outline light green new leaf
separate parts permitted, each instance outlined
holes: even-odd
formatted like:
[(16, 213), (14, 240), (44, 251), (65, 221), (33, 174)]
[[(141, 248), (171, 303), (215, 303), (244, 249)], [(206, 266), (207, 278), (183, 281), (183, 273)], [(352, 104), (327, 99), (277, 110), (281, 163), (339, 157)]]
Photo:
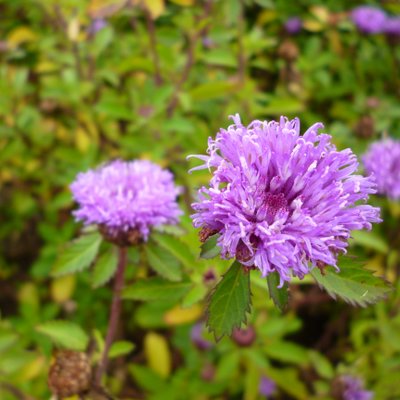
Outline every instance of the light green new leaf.
[(144, 280), (140, 280), (126, 288), (123, 292), (123, 298), (127, 299), (147, 301), (180, 299), (182, 297), (189, 291), (192, 286), (192, 283), (187, 281), (179, 282), (173, 282), (157, 277)]
[(217, 341), (221, 339), (224, 335), (230, 335), (235, 327), (240, 327), (241, 323), (246, 322), (246, 313), (250, 311), (251, 305), (250, 276), (248, 271), (241, 265), (235, 261), (218, 284), (215, 289), (210, 300), (207, 312), (208, 315), (207, 324), (211, 332), (213, 332)]
[(386, 296), (391, 290), (382, 279), (374, 276), (372, 271), (366, 270), (361, 267), (347, 266), (341, 266), (341, 271), (337, 273), (334, 268), (330, 267), (325, 269), (323, 275), (318, 268), (314, 268), (311, 273), (319, 285), (325, 289), (334, 299), (338, 296), (347, 302), (356, 305), (364, 306), (375, 303)]
[(110, 349), (109, 353), (109, 357), (111, 358), (115, 358), (130, 353), (135, 348), (134, 344), (128, 341), (118, 341), (114, 343), (113, 343)]
[(278, 272), (274, 272), (267, 275), (267, 280), (270, 297), (273, 301), (280, 311), (284, 311), (287, 305), (288, 301), (288, 285), (289, 284), (285, 283), (282, 288), (277, 288), (280, 282), (280, 278)]
[(69, 246), (62, 250), (53, 268), (52, 275), (55, 276), (60, 276), (77, 272), (89, 267), (95, 258), (102, 240), (101, 235), (97, 232), (86, 234), (71, 242)]
[(152, 241), (150, 241), (145, 248), (146, 253), (148, 262), (153, 270), (163, 277), (171, 281), (180, 281), (182, 276), (181, 266), (179, 260), (172, 255), (169, 251), (162, 248)]
[(111, 279), (115, 272), (117, 267), (118, 261), (118, 257), (117, 252), (112, 249), (108, 249), (105, 253), (101, 255), (95, 264), (92, 276), (92, 287), (96, 288), (105, 284)]
[(216, 234), (211, 236), (201, 245), (201, 248), (200, 257), (204, 259), (210, 259), (214, 258), (220, 254), (221, 250), (221, 249), (217, 244), (217, 240), (219, 236), (220, 235)]
[(89, 338), (88, 337), (81, 327), (71, 322), (58, 320), (46, 322), (36, 327), (37, 331), (46, 335), (54, 342), (66, 348), (81, 351), (85, 349), (88, 343)]

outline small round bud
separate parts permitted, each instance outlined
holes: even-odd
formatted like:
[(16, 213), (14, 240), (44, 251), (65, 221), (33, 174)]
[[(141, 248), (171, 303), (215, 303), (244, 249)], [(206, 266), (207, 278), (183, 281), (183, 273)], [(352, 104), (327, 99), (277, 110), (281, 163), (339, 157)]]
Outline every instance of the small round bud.
[(209, 382), (213, 380), (215, 375), (215, 368), (212, 364), (208, 364), (204, 366), (201, 372), (201, 378), (205, 381)]
[(91, 379), (91, 368), (89, 360), (85, 353), (69, 350), (60, 350), (55, 355), (55, 360), (50, 369), (48, 377), (48, 385), (53, 394), (62, 399), (68, 397), (84, 393), (89, 390)]
[(370, 138), (374, 135), (375, 127), (374, 119), (371, 116), (367, 115), (363, 115), (358, 121), (355, 127), (355, 133), (357, 137), (366, 139)]
[(253, 327), (251, 326), (246, 327), (248, 328), (242, 329), (234, 329), (232, 335), (232, 339), (238, 346), (243, 347), (247, 347), (251, 346), (254, 342), (256, 338), (256, 333)]

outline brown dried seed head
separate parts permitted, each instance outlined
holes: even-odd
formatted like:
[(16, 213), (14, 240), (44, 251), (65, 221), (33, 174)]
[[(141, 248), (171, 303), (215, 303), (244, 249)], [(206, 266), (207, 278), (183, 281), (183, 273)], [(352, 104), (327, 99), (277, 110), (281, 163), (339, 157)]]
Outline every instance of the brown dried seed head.
[(48, 379), (48, 384), (52, 393), (62, 399), (63, 398), (82, 394), (89, 390), (91, 379), (91, 368), (89, 360), (86, 354), (70, 350), (60, 350), (55, 355), (55, 360), (53, 364), (50, 368)]

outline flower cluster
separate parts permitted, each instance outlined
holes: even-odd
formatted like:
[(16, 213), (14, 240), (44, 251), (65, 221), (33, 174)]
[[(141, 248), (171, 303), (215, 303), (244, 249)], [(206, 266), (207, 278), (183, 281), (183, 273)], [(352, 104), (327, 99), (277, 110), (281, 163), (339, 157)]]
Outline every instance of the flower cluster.
[(122, 232), (137, 231), (140, 235), (142, 240), (147, 240), (151, 228), (159, 225), (176, 223), (181, 212), (176, 201), (176, 197), (180, 193), (180, 189), (174, 185), (173, 176), (169, 171), (164, 170), (159, 166), (148, 161), (141, 160), (129, 162), (117, 160), (102, 166), (95, 170), (90, 170), (84, 173), (80, 173), (70, 187), (75, 200), (79, 205), (79, 209), (73, 212), (76, 219), (87, 224), (97, 224), (107, 231), (108, 235), (115, 236)]
[(341, 377), (341, 379), (344, 385), (344, 389), (343, 398), (345, 400), (372, 400), (373, 396), (373, 393), (364, 389), (363, 385), (361, 380), (348, 375)]
[(400, 142), (392, 139), (385, 139), (371, 145), (367, 152), (362, 158), (366, 170), (369, 174), (373, 174), (377, 183), (378, 189), (378, 193), (385, 195), (393, 199), (400, 199)]
[(246, 127), (241, 123), (240, 116), (235, 115), (233, 124), (227, 130), (221, 129), (215, 140), (209, 139), (208, 155), (191, 156), (204, 160), (204, 165), (191, 169), (214, 168), (209, 187), (199, 188), (199, 201), (192, 205), (196, 213), (192, 216), (195, 227), (202, 227), (207, 234), (219, 233), (218, 243), (225, 259), (234, 257), (245, 266), (258, 268), (264, 277), (275, 270), (279, 273), (282, 284), (294, 275), (301, 278), (314, 266), (336, 265), (338, 253), (345, 253), (351, 230), (371, 228), (371, 222), (380, 222), (379, 209), (359, 202), (368, 200), (368, 195), (376, 192), (375, 184), (371, 178), (353, 174), (358, 168), (357, 158), (349, 148), (339, 152), (330, 142), (331, 136), (317, 133), (323, 126), (320, 122), (313, 125), (301, 137), (299, 119), (289, 121), (282, 116), (279, 122), (255, 121)]
[(376, 7), (370, 6), (359, 6), (352, 10), (351, 14), (351, 18), (353, 22), (360, 31), (364, 33), (370, 34), (385, 33), (389, 35), (400, 35), (400, 18), (388, 16), (382, 9)]

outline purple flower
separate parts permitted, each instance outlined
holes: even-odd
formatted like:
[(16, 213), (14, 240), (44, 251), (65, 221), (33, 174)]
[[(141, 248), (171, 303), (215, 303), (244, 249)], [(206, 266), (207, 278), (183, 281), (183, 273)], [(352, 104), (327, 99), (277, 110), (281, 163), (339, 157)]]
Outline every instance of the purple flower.
[(384, 32), (389, 35), (398, 36), (400, 36), (400, 17), (390, 17), (386, 19), (386, 20), (384, 28)]
[(372, 400), (373, 396), (373, 392), (364, 390), (362, 382), (360, 379), (347, 375), (342, 377), (342, 380), (345, 386), (343, 394), (343, 400)]
[(375, 185), (372, 179), (353, 174), (358, 166), (357, 158), (349, 148), (338, 152), (330, 142), (331, 136), (316, 132), (324, 126), (317, 122), (300, 137), (300, 124), (297, 118), (291, 121), (283, 117), (278, 121), (253, 121), (247, 128), (242, 123), (238, 114), (233, 117), (234, 124), (218, 133), (215, 140), (209, 138), (208, 155), (198, 155), (192, 156), (204, 161), (204, 165), (192, 169), (214, 168), (209, 188), (203, 187), (199, 189), (199, 201), (192, 205), (196, 213), (192, 216), (195, 227), (201, 227), (210, 234), (219, 233), (218, 243), (223, 258), (235, 257), (244, 265), (257, 267), (264, 277), (275, 270), (279, 273), (282, 284), (293, 275), (302, 278), (315, 266), (336, 265), (337, 253), (345, 253), (351, 229), (371, 229), (371, 222), (380, 222), (379, 209), (358, 202), (367, 200), (370, 193), (376, 193)]
[(268, 397), (272, 395), (276, 390), (276, 385), (274, 381), (269, 378), (265, 376), (262, 376), (260, 381), (259, 388), (259, 393), (263, 396)]
[(213, 345), (211, 342), (203, 338), (203, 330), (204, 326), (203, 323), (199, 322), (199, 323), (194, 324), (191, 330), (190, 335), (191, 340), (196, 347), (201, 350), (206, 350), (210, 349)]
[(400, 141), (391, 139), (385, 139), (381, 141), (373, 143), (369, 148), (366, 154), (362, 157), (365, 169), (369, 174), (374, 174), (374, 177), (377, 183), (378, 193), (385, 195), (393, 199), (400, 199)]
[(107, 22), (105, 19), (101, 18), (97, 18), (93, 20), (87, 29), (88, 34), (90, 35), (94, 35), (98, 32), (103, 29), (107, 26)]
[(74, 199), (79, 205), (79, 209), (73, 212), (76, 220), (82, 221), (86, 224), (97, 224), (106, 228), (109, 235), (116, 235), (121, 232), (136, 230), (140, 233), (142, 239), (147, 240), (151, 228), (159, 225), (176, 223), (181, 212), (176, 201), (176, 197), (180, 193), (180, 189), (174, 185), (173, 176), (169, 171), (164, 170), (159, 166), (148, 161), (143, 160), (127, 162), (116, 160), (93, 170), (78, 174), (75, 181), (70, 186)]
[(285, 22), (284, 26), (287, 32), (291, 34), (295, 34), (301, 31), (302, 27), (302, 20), (298, 17), (291, 17)]
[(351, 14), (351, 18), (353, 22), (356, 26), (361, 32), (374, 34), (383, 32), (386, 20), (386, 15), (384, 11), (378, 8), (370, 6), (360, 6), (352, 10)]

